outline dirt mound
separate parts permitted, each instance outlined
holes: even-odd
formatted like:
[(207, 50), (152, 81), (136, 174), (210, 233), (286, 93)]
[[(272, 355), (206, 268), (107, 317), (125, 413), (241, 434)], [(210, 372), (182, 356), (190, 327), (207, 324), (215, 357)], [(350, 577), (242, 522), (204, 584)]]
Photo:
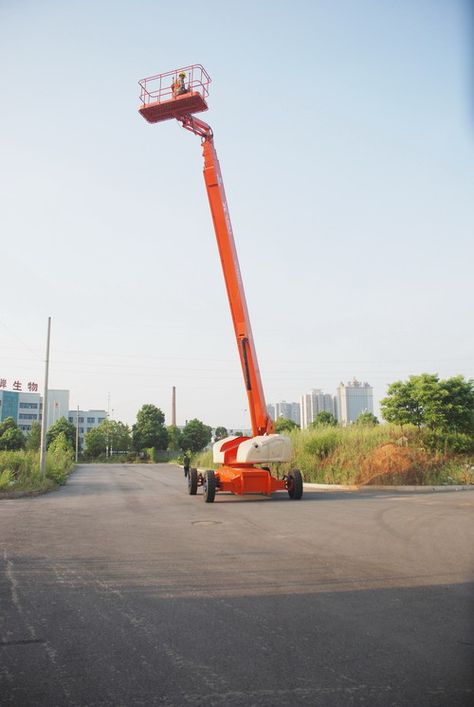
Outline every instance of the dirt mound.
[(421, 484), (423, 480), (423, 471), (430, 462), (425, 451), (391, 443), (387, 443), (376, 448), (365, 458), (360, 471), (356, 478), (356, 484), (366, 485), (373, 484)]

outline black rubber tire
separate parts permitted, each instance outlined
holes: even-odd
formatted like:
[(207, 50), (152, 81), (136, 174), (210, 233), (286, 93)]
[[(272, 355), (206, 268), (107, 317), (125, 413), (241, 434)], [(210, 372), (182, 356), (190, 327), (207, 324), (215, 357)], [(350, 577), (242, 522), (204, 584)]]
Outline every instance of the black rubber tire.
[(190, 468), (188, 475), (188, 493), (191, 495), (196, 495), (197, 491), (198, 483), (198, 476), (196, 468)]
[(203, 488), (203, 497), (205, 502), (210, 503), (214, 502), (215, 497), (216, 493), (216, 479), (215, 474), (213, 470), (207, 470), (204, 475)]
[(302, 475), (299, 469), (291, 469), (288, 474), (287, 484), (288, 492), (290, 499), (295, 500), (301, 500), (303, 493), (303, 480)]

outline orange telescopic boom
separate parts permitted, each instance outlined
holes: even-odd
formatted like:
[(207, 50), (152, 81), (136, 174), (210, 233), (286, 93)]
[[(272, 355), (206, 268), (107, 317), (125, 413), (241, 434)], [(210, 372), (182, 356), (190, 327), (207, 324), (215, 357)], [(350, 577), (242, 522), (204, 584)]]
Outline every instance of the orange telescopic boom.
[(254, 436), (274, 433), (273, 422), (267, 411), (263, 389), (242, 280), (222, 177), (214, 143), (212, 130), (205, 122), (191, 116), (187, 116), (179, 120), (184, 127), (196, 134), (201, 135), (204, 160), (204, 177), (221, 260), (232, 318), (248, 399), (252, 430)]
[(142, 104), (138, 111), (148, 122), (155, 123), (170, 119), (177, 119), (184, 128), (201, 137), (204, 160), (204, 176), (228, 297), (248, 400), (253, 437), (229, 437), (214, 444), (214, 461), (221, 464), (217, 471), (207, 470), (204, 475), (191, 468), (188, 475), (188, 489), (190, 494), (196, 494), (198, 486), (203, 485), (204, 499), (208, 502), (214, 501), (216, 491), (229, 491), (236, 494), (253, 493), (269, 494), (287, 488), (290, 498), (301, 499), (303, 490), (301, 473), (294, 468), (282, 479), (273, 478), (268, 467), (261, 468), (262, 463), (289, 461), (291, 457), (291, 446), (289, 438), (274, 433), (274, 424), (267, 410), (242, 280), (221, 172), (215, 148), (212, 130), (208, 124), (196, 117), (194, 113), (208, 110), (206, 101), (210, 79), (201, 65), (193, 65), (140, 80)]

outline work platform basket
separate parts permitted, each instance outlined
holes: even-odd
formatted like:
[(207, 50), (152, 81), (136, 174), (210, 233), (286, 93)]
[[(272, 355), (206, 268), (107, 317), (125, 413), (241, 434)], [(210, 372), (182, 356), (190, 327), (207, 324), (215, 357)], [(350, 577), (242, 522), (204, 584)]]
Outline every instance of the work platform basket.
[(201, 64), (196, 64), (146, 78), (138, 81), (141, 88), (140, 99), (142, 104), (138, 111), (150, 124), (170, 119), (179, 119), (186, 115), (205, 111), (208, 107), (206, 101), (209, 91), (208, 89), (211, 79)]

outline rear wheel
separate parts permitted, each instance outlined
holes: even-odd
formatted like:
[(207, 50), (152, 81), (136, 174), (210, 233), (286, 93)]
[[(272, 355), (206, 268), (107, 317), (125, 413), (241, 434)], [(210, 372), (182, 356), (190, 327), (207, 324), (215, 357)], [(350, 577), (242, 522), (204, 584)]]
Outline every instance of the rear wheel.
[(293, 469), (289, 471), (287, 479), (287, 488), (290, 499), (294, 500), (298, 500), (302, 498), (303, 492), (303, 480), (302, 475), (299, 469)]
[(197, 492), (198, 480), (197, 468), (190, 468), (188, 474), (188, 493), (191, 495), (196, 495)]
[(216, 491), (216, 479), (215, 474), (213, 470), (209, 470), (205, 472), (203, 483), (203, 495), (205, 502), (210, 503), (214, 502)]

